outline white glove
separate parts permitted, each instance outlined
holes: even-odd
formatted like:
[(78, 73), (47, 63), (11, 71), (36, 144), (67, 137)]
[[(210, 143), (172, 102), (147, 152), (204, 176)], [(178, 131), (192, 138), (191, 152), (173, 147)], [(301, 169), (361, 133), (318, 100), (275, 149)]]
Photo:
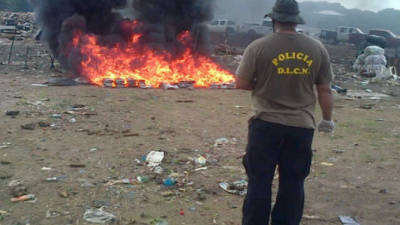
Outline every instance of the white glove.
[(321, 120), (321, 121), (318, 126), (318, 131), (321, 132), (328, 133), (332, 133), (335, 129), (335, 125), (333, 121)]

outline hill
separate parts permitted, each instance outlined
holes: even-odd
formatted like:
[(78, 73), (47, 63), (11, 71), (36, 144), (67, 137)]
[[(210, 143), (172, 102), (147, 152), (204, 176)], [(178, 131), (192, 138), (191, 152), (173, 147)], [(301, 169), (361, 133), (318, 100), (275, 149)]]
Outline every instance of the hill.
[[(352, 26), (359, 27), (365, 31), (375, 28), (389, 29), (398, 34), (400, 34), (400, 10), (391, 9), (387, 9), (377, 12), (358, 10), (360, 9), (348, 9), (339, 3), (319, 2), (301, 2), (300, 6), (303, 16), (309, 26), (317, 27), (327, 29), (333, 29), (339, 26)], [(260, 21), (266, 13), (271, 11), (274, 3), (273, 1), (265, 0), (217, 0), (216, 17), (224, 17), (241, 21)]]

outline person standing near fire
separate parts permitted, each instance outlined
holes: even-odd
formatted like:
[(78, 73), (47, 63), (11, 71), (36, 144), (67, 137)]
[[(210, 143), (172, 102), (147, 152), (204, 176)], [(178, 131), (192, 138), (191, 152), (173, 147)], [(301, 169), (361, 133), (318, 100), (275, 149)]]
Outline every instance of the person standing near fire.
[[(333, 78), (329, 55), (325, 47), (319, 42), (310, 37), (296, 32), (296, 25), (305, 23), (300, 14), (298, 3), (294, 0), (277, 0), (272, 12), (266, 16), (272, 17), (274, 28), (274, 33), (257, 40), (246, 49), (242, 60), (238, 69), (236, 82), (237, 88), (252, 91), (252, 101), (255, 114), (249, 121), (249, 128), (248, 143), (243, 162), (248, 178), (248, 191), (243, 206), (243, 225), (269, 225), (270, 213), (272, 225), (299, 225), (303, 215), (304, 201), (304, 180), (309, 175), (312, 158), (312, 145), (315, 127), (321, 132), (333, 133), (335, 126), (332, 119), (333, 103), (333, 97), (331, 89), (331, 82)], [(279, 189), (274, 207), (271, 214), (271, 188), (275, 171), (279, 165)], [(317, 100), (317, 94), (322, 111), (323, 120), (317, 126), (314, 116), (314, 112)]]

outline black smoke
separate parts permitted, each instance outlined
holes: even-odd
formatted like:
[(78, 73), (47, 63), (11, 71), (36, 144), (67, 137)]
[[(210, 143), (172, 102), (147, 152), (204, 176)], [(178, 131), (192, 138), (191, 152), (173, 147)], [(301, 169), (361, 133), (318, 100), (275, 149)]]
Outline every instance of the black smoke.
[(177, 35), (186, 30), (190, 30), (195, 41), (194, 47), (196, 51), (203, 53), (207, 50), (207, 30), (203, 24), (207, 21), (213, 18), (214, 0), (135, 0), (131, 1), (123, 0), (31, 0), (36, 12), (38, 22), (41, 26), (42, 31), (41, 40), (46, 42), (54, 55), (66, 69), (79, 73), (78, 65), (80, 60), (83, 56), (79, 55), (79, 49), (72, 49), (71, 45), (74, 34), (77, 30), (88, 33), (97, 35), (104, 45), (111, 45), (117, 42), (123, 43), (133, 31), (127, 31), (124, 27), (125, 20), (118, 11), (124, 8), (129, 7), (134, 9), (130, 18), (134, 18), (140, 21), (144, 24), (143, 29), (139, 32), (143, 33), (143, 43), (156, 49), (174, 51), (176, 55), (182, 47), (177, 40)]

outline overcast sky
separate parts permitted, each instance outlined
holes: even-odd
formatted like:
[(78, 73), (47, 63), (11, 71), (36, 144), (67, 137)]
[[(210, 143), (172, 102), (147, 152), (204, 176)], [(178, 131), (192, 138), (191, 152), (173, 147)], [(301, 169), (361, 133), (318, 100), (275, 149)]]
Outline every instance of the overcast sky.
[(400, 9), (400, 0), (298, 0), (299, 2), (310, 1), (324, 1), (341, 3), (343, 5), (348, 8), (356, 8), (364, 10), (368, 10), (377, 11), (388, 8), (391, 8)]

